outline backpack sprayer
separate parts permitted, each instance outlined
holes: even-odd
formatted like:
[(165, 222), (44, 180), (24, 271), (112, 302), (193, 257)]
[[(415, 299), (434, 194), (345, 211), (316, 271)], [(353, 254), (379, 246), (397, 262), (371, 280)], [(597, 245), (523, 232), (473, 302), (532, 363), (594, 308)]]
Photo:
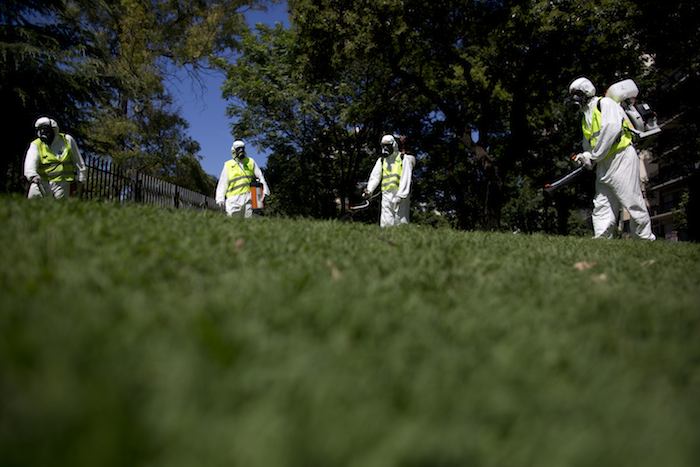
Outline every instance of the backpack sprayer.
[(264, 194), (264, 185), (258, 180), (256, 179), (250, 183), (251, 202), (251, 206), (253, 210), (262, 210), (264, 206), (263, 204)]
[(661, 129), (658, 124), (656, 114), (647, 103), (636, 102), (639, 91), (634, 81), (630, 79), (627, 79), (616, 83), (609, 87), (605, 96), (610, 98), (619, 103), (633, 126), (635, 134), (640, 138), (644, 138), (659, 133)]
[[(658, 124), (656, 114), (648, 104), (641, 102), (637, 103), (637, 97), (639, 93), (638, 87), (634, 81), (630, 79), (626, 79), (618, 82), (609, 87), (606, 93), (605, 97), (611, 98), (621, 106), (633, 127), (632, 130), (637, 137), (641, 139), (659, 133), (662, 127)], [(570, 172), (554, 182), (545, 184), (544, 189), (546, 192), (550, 192), (569, 183), (583, 172), (584, 167), (582, 166)], [(571, 155), (571, 160), (575, 157)]]

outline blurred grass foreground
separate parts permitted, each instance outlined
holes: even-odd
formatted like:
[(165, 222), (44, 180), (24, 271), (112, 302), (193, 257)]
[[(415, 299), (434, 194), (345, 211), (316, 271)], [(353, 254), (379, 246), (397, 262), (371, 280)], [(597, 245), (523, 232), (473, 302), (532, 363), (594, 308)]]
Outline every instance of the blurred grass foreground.
[(54, 203), (0, 198), (0, 238), (0, 464), (4, 466), (242, 466), (246, 467), (309, 466), (500, 466), (691, 467), (700, 463), (700, 246), (690, 244), (652, 243), (457, 231), (410, 226), (389, 230), (353, 223), (263, 218), (245, 222), (210, 213), (81, 202)]

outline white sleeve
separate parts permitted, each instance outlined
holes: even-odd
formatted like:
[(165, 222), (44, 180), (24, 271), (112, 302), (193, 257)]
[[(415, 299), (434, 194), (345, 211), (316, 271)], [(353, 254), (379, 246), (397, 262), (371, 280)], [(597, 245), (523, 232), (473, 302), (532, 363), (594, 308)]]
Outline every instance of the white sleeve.
[(26, 153), (24, 164), (24, 176), (29, 180), (33, 177), (38, 175), (37, 169), (39, 161), (39, 154), (37, 146), (34, 144), (30, 144), (28, 149)]
[(622, 131), (622, 122), (621, 107), (613, 100), (605, 97), (600, 99), (601, 123), (601, 129), (595, 146), (591, 151), (592, 155), (591, 160), (595, 161), (603, 159), (611, 148), (617, 141)]
[(77, 170), (77, 181), (81, 183), (85, 181), (86, 175), (86, 166), (83, 158), (76, 142), (74, 138), (70, 135), (66, 134), (66, 138), (71, 147), (71, 152), (73, 160)]
[(403, 158), (403, 167), (398, 190), (396, 196), (399, 198), (404, 199), (408, 197), (410, 193), (411, 188), (412, 174), (413, 168), (415, 164), (415, 157), (411, 155), (405, 154)]
[(258, 178), (263, 185), (264, 191), (264, 195), (266, 196), (270, 195), (270, 192), (269, 187), (264, 177), (263, 173), (255, 161), (254, 162), (254, 174), (256, 178)]
[(225, 202), (225, 197), (227, 189), (228, 183), (228, 175), (225, 164), (219, 177), (219, 178), (216, 190), (215, 200), (217, 204)]
[(366, 190), (371, 194), (377, 187), (381, 181), (382, 177), (382, 159), (378, 158), (375, 164), (368, 180)]

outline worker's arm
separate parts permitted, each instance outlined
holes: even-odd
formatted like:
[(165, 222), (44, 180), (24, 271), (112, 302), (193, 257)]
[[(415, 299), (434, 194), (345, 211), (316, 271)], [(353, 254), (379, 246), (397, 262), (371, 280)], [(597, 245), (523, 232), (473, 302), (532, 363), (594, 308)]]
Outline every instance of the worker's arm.
[(220, 205), (225, 202), (225, 197), (228, 185), (228, 175), (227, 170), (225, 164), (219, 177), (218, 183), (217, 185), (215, 199), (217, 204)]
[(269, 187), (266, 181), (263, 173), (255, 161), (254, 162), (254, 174), (257, 179), (263, 184), (264, 193), (264, 197), (270, 195), (270, 192)]
[(372, 194), (377, 187), (380, 183), (382, 178), (382, 159), (378, 158), (374, 166), (367, 183), (366, 190), (368, 194)]
[(66, 135), (66, 139), (68, 143), (71, 147), (71, 153), (73, 161), (77, 171), (77, 181), (81, 183), (85, 182), (87, 169), (86, 170), (86, 165), (77, 144), (74, 138), (70, 135)]
[(37, 171), (39, 163), (39, 152), (37, 146), (34, 144), (30, 144), (25, 157), (24, 166), (24, 175), (28, 181), (32, 181), (34, 177), (39, 177), (38, 171)]
[(410, 193), (412, 181), (412, 175), (413, 169), (415, 165), (415, 157), (411, 155), (405, 154), (403, 157), (403, 165), (402, 172), (398, 189), (396, 195), (399, 198), (404, 199), (408, 197)]
[(594, 162), (605, 158), (609, 151), (617, 142), (620, 137), (623, 130), (622, 125), (623, 117), (621, 107), (613, 100), (606, 97), (600, 98), (601, 122), (601, 129), (595, 147), (590, 151), (591, 155), (590, 159)]

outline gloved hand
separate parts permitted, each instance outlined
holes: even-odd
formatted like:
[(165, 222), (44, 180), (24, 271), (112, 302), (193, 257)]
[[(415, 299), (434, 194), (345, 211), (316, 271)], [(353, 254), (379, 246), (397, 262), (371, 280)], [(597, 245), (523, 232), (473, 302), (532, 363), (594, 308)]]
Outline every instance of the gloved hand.
[(391, 203), (392, 203), (392, 207), (393, 211), (397, 212), (400, 203), (402, 199), (397, 196), (394, 196)]
[(367, 189), (364, 189), (361, 195), (363, 199), (367, 199), (370, 195), (370, 194)]
[(217, 201), (216, 203), (218, 207), (223, 208), (225, 207), (225, 201)]
[(593, 166), (593, 162), (591, 159), (592, 155), (590, 152), (586, 151), (587, 152), (580, 153), (574, 156), (573, 160), (577, 162), (584, 167), (589, 170), (592, 170)]
[(35, 184), (33, 183), (40, 184), (41, 182), (41, 178), (39, 175), (35, 175), (31, 177), (29, 181), (31, 182), (29, 183)]

